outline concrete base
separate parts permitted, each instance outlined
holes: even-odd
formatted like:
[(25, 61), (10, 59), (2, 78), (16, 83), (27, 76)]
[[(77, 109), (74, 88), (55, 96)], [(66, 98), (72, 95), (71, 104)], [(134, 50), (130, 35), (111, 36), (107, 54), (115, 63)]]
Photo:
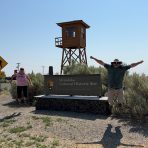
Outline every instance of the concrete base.
[(109, 109), (108, 98), (106, 97), (102, 97), (100, 98), (96, 96), (77, 96), (59, 95), (52, 95), (44, 96), (46, 95), (42, 95), (38, 96), (35, 96), (36, 102), (36, 106), (35, 104), (36, 110), (53, 110), (66, 111), (83, 112), (93, 113), (102, 114), (107, 114)]

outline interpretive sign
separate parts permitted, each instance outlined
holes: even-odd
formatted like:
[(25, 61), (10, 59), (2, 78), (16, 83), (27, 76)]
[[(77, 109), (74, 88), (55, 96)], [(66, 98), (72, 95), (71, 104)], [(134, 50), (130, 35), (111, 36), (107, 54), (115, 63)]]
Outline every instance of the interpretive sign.
[(44, 76), (44, 80), (45, 94), (47, 95), (51, 94), (62, 95), (80, 95), (97, 96), (101, 96), (101, 81), (100, 74), (94, 74), (92, 75), (46, 75)]

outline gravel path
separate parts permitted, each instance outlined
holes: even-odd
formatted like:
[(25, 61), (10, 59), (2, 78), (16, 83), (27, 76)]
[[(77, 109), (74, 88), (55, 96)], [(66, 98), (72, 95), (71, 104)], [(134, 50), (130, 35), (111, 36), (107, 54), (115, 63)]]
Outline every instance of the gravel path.
[[(46, 136), (46, 140), (41, 142), (40, 145), (44, 143), (44, 147), (51, 147), (51, 145), (55, 145), (55, 147), (72, 148), (80, 147), (81, 148), (85, 147), (92, 148), (102, 147), (107, 148), (114, 148), (121, 147), (126, 148), (144, 147), (148, 147), (148, 123), (141, 123), (137, 121), (132, 121), (132, 123), (129, 119), (121, 118), (117, 118), (110, 116), (105, 116), (97, 115), (82, 113), (64, 112), (50, 111), (36, 111), (34, 107), (27, 106), (21, 105), (17, 105), (15, 101), (8, 95), (0, 94), (0, 120), (5, 116), (9, 116), (15, 113), (21, 113), (13, 117), (16, 121), (5, 127), (3, 122), (0, 122), (0, 147), (6, 147), (11, 144), (14, 139), (23, 140), (21, 147), (29, 147), (27, 143), (28, 139), (24, 136), (21, 135), (25, 134), (29, 134), (30, 139), (35, 136), (41, 135)], [(17, 133), (9, 133), (10, 129), (14, 128), (19, 126), (30, 127), (23, 132)], [(33, 143), (30, 147), (39, 147), (36, 145), (40, 143)], [(3, 141), (7, 138), (10, 142)]]

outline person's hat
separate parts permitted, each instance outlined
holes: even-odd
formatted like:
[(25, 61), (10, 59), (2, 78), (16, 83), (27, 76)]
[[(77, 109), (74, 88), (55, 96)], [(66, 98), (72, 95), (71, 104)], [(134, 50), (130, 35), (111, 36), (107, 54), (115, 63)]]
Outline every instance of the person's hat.
[(114, 61), (110, 63), (113, 64), (122, 64), (122, 61), (117, 60), (119, 59), (114, 59)]

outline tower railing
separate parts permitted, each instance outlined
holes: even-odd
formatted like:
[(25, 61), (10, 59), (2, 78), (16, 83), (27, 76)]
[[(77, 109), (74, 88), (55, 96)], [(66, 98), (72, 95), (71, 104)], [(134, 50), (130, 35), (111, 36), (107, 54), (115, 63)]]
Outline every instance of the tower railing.
[(55, 40), (55, 46), (58, 47), (62, 47), (63, 46), (62, 41), (62, 37), (56, 37)]

